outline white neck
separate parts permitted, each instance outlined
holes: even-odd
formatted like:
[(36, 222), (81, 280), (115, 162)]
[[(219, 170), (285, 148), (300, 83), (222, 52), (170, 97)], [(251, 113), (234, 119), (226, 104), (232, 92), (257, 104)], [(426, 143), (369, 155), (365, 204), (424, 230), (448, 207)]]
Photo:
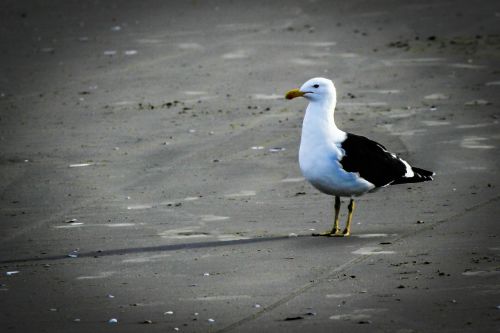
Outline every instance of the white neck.
[(320, 100), (310, 101), (306, 111), (303, 123), (301, 144), (308, 142), (312, 144), (316, 144), (316, 141), (321, 142), (330, 141), (337, 142), (343, 140), (345, 137), (345, 133), (339, 130), (336, 125), (334, 119), (334, 112), (336, 104), (336, 96), (333, 94)]

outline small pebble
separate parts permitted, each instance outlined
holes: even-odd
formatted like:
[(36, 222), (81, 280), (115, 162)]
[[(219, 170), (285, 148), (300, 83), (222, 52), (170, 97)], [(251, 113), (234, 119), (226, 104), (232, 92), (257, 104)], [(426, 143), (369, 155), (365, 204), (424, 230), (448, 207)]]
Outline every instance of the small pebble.
[(208, 320), (209, 323), (213, 323), (216, 321), (214, 319), (210, 318)]
[(168, 311), (164, 312), (164, 315), (173, 315), (174, 312), (172, 311)]
[(112, 319), (109, 319), (108, 323), (111, 324), (117, 324), (118, 322), (119, 321), (115, 318), (110, 318)]

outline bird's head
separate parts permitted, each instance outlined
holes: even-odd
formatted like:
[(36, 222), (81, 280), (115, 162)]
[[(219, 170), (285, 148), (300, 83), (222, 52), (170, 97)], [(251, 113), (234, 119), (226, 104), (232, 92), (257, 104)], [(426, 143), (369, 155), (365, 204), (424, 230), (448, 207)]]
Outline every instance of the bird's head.
[(332, 81), (328, 79), (319, 77), (317, 78), (313, 78), (304, 83), (299, 89), (293, 89), (287, 92), (285, 96), (286, 99), (292, 99), (298, 97), (303, 97), (311, 101), (319, 101), (327, 99), (336, 98), (336, 94), (334, 85)]

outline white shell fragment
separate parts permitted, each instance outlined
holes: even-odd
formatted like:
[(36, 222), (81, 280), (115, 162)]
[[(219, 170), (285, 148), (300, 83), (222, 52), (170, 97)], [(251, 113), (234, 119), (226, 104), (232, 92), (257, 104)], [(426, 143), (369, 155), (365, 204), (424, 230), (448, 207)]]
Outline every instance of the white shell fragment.
[(463, 104), (466, 106), (478, 106), (489, 105), (492, 103), (488, 101), (483, 99), (478, 99), (476, 100), (469, 101)]
[(138, 53), (138, 51), (136, 50), (127, 50), (123, 53), (128, 56), (139, 54)]
[(79, 163), (75, 164), (70, 164), (69, 166), (70, 168), (83, 167), (90, 166), (94, 164), (92, 163)]
[(431, 94), (424, 97), (424, 99), (429, 100), (444, 100), (449, 99), (449, 96), (446, 95), (441, 93), (433, 93), (435, 94)]

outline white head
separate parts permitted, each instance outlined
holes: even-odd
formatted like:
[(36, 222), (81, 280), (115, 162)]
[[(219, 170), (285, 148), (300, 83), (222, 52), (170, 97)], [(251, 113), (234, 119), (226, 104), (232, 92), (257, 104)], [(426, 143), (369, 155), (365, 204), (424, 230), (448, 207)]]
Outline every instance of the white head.
[(312, 102), (319, 101), (332, 102), (336, 102), (336, 90), (334, 85), (332, 81), (326, 78), (316, 77), (318, 78), (313, 78), (307, 81), (298, 89), (294, 89), (289, 91), (286, 95), (286, 99), (292, 99), (296, 97), (303, 97), (307, 99)]

